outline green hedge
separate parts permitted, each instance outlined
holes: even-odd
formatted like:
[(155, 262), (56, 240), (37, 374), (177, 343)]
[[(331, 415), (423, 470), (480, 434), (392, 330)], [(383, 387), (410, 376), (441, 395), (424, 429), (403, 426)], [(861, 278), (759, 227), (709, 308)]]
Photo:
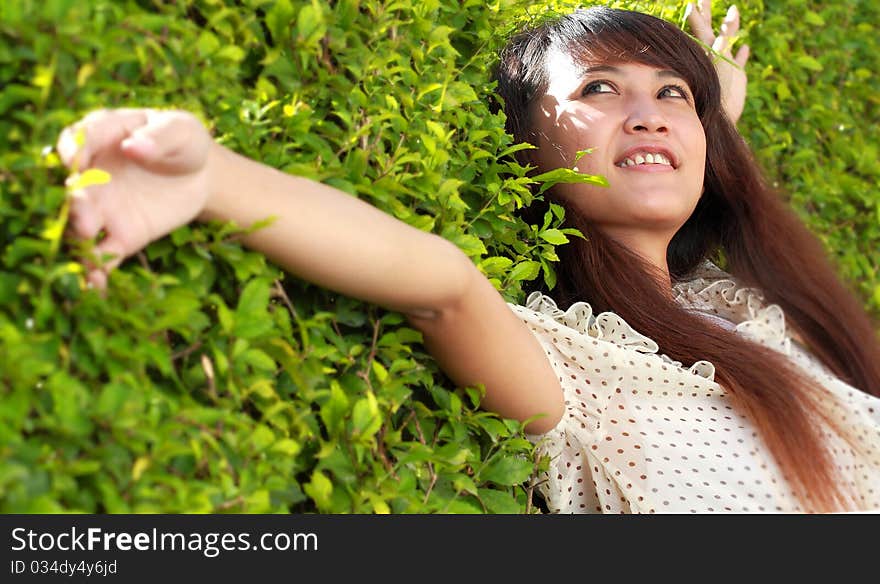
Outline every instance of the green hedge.
[[(187, 226), (151, 245), (112, 276), (106, 300), (84, 288), (79, 246), (62, 238), (66, 209), (65, 175), (50, 147), (61, 128), (93, 108), (135, 105), (184, 108), (199, 113), (224, 145), (267, 164), (336, 186), (419, 228), (440, 234), (459, 245), (510, 301), (523, 301), (523, 283), (540, 277), (553, 284), (554, 247), (566, 241), (557, 212), (539, 228), (525, 225), (514, 212), (532, 200), (524, 170), (513, 162), (502, 116), (490, 114), (489, 66), (506, 33), (549, 8), (563, 9), (573, 3), (448, 0), (407, 1), (189, 0), (179, 2), (24, 0), (0, 3), (0, 236), (0, 512), (329, 512), (462, 513), (535, 512), (527, 483), (538, 465), (518, 423), (481, 411), (478, 388), (457, 389), (444, 377), (401, 316), (305, 284), (240, 246), (235, 228), (219, 224)], [(746, 2), (741, 6), (753, 49), (749, 100), (740, 126), (773, 178), (789, 187), (798, 208), (840, 258), (844, 275), (858, 281), (868, 307), (880, 313), (877, 129), (877, 7), (867, 1), (842, 4)], [(683, 22), (683, 3), (616, 2)], [(805, 17), (791, 22), (792, 5)]]

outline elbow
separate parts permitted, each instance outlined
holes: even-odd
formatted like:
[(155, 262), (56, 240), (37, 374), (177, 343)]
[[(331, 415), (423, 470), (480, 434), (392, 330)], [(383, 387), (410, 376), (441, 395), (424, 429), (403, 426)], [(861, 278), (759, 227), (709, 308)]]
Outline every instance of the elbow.
[(431, 286), (424, 301), (415, 306), (402, 311), (411, 323), (418, 328), (446, 319), (449, 315), (460, 311), (476, 288), (482, 275), (469, 258), (456, 245), (437, 235), (439, 242), (435, 266), (439, 268), (436, 272), (436, 284)]
[(525, 433), (533, 435), (541, 435), (551, 431), (557, 427), (565, 414), (565, 406), (564, 402), (561, 398), (554, 406), (552, 411), (540, 415), (532, 419), (524, 425), (523, 430)]

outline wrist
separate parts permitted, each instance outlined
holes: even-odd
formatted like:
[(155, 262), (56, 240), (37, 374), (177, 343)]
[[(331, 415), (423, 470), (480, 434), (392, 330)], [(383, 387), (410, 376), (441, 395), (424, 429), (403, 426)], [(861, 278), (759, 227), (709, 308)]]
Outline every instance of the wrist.
[(228, 180), (228, 172), (230, 164), (233, 163), (233, 153), (219, 143), (212, 141), (208, 153), (205, 165), (206, 181), (206, 195), (203, 206), (196, 219), (203, 222), (222, 218), (222, 199), (224, 191), (224, 185)]

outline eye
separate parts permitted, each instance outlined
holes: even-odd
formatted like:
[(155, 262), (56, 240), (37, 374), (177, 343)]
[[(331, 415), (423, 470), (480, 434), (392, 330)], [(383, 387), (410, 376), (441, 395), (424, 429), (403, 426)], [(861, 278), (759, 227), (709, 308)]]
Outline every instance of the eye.
[(586, 85), (582, 91), (582, 95), (612, 93), (616, 92), (615, 88), (607, 81), (594, 81)]
[(676, 85), (668, 85), (661, 89), (657, 97), (666, 97), (681, 98), (689, 101), (689, 95), (687, 91), (682, 86)]

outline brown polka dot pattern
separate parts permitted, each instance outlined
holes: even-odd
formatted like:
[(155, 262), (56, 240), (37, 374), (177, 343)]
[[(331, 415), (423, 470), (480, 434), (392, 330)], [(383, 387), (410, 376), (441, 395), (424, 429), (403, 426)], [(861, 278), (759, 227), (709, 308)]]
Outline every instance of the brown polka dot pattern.
[[(581, 302), (562, 312), (549, 297), (534, 293), (524, 306), (509, 305), (539, 340), (559, 378), (565, 397), (566, 413), (556, 427), (543, 435), (528, 436), (537, 444), (538, 453), (550, 455), (551, 466), (535, 485), (552, 513), (795, 513), (803, 511), (771, 454), (764, 447), (750, 421), (733, 409), (728, 395), (714, 380), (714, 366), (705, 360), (686, 367), (661, 354), (655, 341), (643, 336), (612, 312), (594, 316), (589, 304)], [(788, 355), (825, 389), (827, 412), (849, 432), (846, 436), (827, 435), (843, 487), (851, 494), (851, 508), (880, 513), (880, 400), (837, 379), (798, 343), (792, 341), (779, 305), (765, 305), (760, 291), (742, 286), (710, 262), (704, 263), (689, 280), (675, 285), (676, 300), (685, 308), (699, 312), (721, 325)]]

